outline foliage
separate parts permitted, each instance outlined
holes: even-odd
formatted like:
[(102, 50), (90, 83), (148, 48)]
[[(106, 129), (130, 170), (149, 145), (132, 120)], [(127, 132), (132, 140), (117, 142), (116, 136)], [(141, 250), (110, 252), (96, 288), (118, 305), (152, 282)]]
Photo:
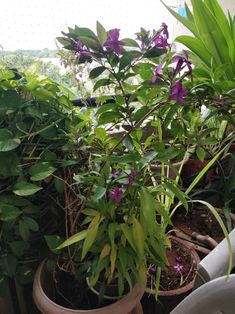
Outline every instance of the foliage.
[[(88, 77), (95, 80), (94, 91), (106, 86), (114, 89), (115, 96), (103, 95), (98, 98), (98, 108), (95, 112), (93, 127), (88, 132), (87, 142), (90, 147), (90, 157), (74, 177), (79, 192), (78, 197), (80, 205), (76, 212), (72, 207), (67, 215), (73, 219), (67, 224), (68, 236), (62, 244), (53, 247), (54, 252), (67, 247), (67, 251), (61, 251), (57, 263), (67, 260), (66, 270), (75, 273), (81, 262), (92, 286), (99, 280), (109, 283), (114, 280), (118, 280), (119, 294), (123, 293), (125, 279), (131, 285), (130, 273), (134, 274), (138, 280), (142, 280), (140, 274), (147, 271), (149, 260), (162, 269), (167, 265), (166, 249), (169, 244), (166, 234), (167, 228), (171, 223), (171, 216), (180, 205), (188, 208), (188, 194), (200, 179), (221, 154), (217, 154), (205, 169), (196, 178), (185, 193), (180, 190), (179, 177), (181, 169), (177, 171), (171, 161), (178, 156), (181, 161), (186, 153), (173, 144), (169, 148), (169, 138), (164, 140), (164, 131), (170, 131), (176, 138), (180, 132), (176, 122), (189, 105), (189, 91), (185, 86), (191, 86), (192, 65), (187, 53), (175, 54), (170, 51), (167, 26), (163, 23), (159, 30), (151, 32), (141, 28), (136, 40), (128, 39), (119, 39), (119, 29), (107, 30), (97, 21), (97, 35), (89, 29), (76, 26), (57, 39), (67, 50), (73, 53), (79, 65), (93, 64)], [(169, 178), (165, 172), (165, 164), (176, 172), (176, 179)], [(160, 163), (160, 170), (154, 173), (152, 165)], [(79, 126), (84, 127), (88, 117), (84, 115), (84, 123)]]
[(12, 52), (4, 51), (4, 50), (0, 52), (1, 59), (0, 64), (2, 66), (8, 67), (12, 69), (16, 69), (20, 72), (32, 72), (39, 73), (47, 77), (68, 89), (71, 90), (70, 97), (74, 98), (78, 90), (76, 81), (73, 75), (67, 71), (62, 74), (61, 66), (55, 64), (50, 60), (56, 60), (59, 64), (58, 52), (55, 50), (52, 51), (47, 49), (42, 50), (44, 51), (30, 50), (17, 50)]
[(175, 40), (183, 44), (196, 54), (204, 64), (208, 68), (212, 69), (215, 75), (220, 75), (226, 81), (232, 81), (234, 85), (235, 73), (235, 22), (234, 24), (235, 17), (230, 15), (230, 12), (227, 17), (216, 0), (205, 1), (201, 0), (190, 0), (193, 8), (193, 12), (191, 12), (185, 3), (187, 16), (183, 17), (178, 14), (167, 6), (166, 7), (171, 13), (175, 17), (192, 32), (194, 36), (179, 36)]
[[(0, 245), (1, 249), (0, 258), (0, 290), (4, 293), (4, 286), (8, 277), (16, 277), (23, 281), (32, 280), (33, 268), (33, 262), (38, 263), (47, 253), (43, 237), (45, 232), (50, 232), (58, 228), (57, 224), (63, 217), (63, 184), (61, 185), (63, 174), (71, 160), (73, 148), (76, 148), (72, 122), (73, 112), (70, 101), (62, 92), (58, 84), (54, 83), (50, 80), (31, 73), (23, 77), (4, 67), (0, 67), (0, 101), (1, 105), (0, 116), (0, 211), (0, 224), (1, 228)], [(78, 123), (73, 117), (73, 123)]]

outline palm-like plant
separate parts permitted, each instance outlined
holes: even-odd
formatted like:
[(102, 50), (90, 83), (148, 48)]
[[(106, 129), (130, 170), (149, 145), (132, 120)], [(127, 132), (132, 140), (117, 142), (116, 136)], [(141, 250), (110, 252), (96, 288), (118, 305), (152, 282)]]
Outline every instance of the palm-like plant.
[(199, 57), (200, 59), (206, 66), (214, 71), (218, 71), (223, 72), (223, 79), (231, 81), (235, 81), (235, 15), (232, 16), (229, 12), (227, 17), (217, 0), (191, 0), (192, 8), (193, 8), (192, 13), (185, 2), (185, 7), (187, 15), (186, 17), (181, 16), (162, 2), (174, 17), (192, 32), (192, 36), (180, 36), (176, 38), (176, 41), (183, 44)]

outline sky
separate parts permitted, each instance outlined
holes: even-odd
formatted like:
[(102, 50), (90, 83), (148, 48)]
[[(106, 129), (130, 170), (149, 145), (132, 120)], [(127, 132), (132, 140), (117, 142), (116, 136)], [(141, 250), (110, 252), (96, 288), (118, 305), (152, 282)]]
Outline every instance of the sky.
[[(107, 30), (114, 28), (122, 29), (120, 37), (134, 37), (134, 33), (138, 32), (141, 26), (147, 29), (158, 29), (162, 22), (170, 24), (169, 29), (171, 34), (173, 30), (173, 19), (161, 3), (160, 0), (61, 0), (0, 0), (1, 4), (0, 33), (0, 44), (4, 50), (29, 49), (40, 49), (47, 48), (52, 49), (56, 48), (55, 42), (55, 38), (61, 35), (61, 30), (66, 31), (68, 26), (73, 26), (76, 24), (83, 27), (88, 27), (95, 30), (96, 20), (102, 23)], [(168, 5), (174, 5), (182, 0), (164, 0)]]

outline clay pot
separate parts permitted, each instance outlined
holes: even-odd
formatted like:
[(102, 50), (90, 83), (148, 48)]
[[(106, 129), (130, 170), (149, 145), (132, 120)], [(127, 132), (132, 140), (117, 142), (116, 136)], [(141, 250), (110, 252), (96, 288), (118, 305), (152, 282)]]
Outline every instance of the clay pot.
[(140, 300), (144, 292), (144, 285), (136, 284), (130, 292), (119, 300), (110, 305), (103, 307), (95, 309), (89, 310), (77, 310), (66, 308), (57, 304), (50, 299), (50, 293), (53, 282), (51, 277), (48, 273), (46, 266), (46, 261), (43, 261), (40, 265), (35, 275), (33, 287), (33, 298), (36, 305), (39, 310), (44, 314), (143, 314), (142, 307), (140, 303)]
[[(173, 225), (178, 229), (184, 233), (192, 242), (196, 240), (199, 243), (206, 247), (212, 249), (220, 242), (224, 239), (224, 235), (221, 228), (207, 207), (201, 207), (193, 209), (193, 214), (190, 212), (187, 214), (183, 212), (176, 213), (173, 218)], [(230, 213), (230, 217), (232, 222), (232, 225), (235, 226), (235, 215), (232, 213)], [(219, 208), (215, 208), (218, 213), (222, 216), (224, 212)], [(212, 216), (213, 221), (209, 224), (207, 220), (211, 219)], [(209, 212), (210, 216), (207, 216)], [(194, 215), (191, 218), (190, 215)]]
[[(190, 294), (194, 285), (195, 276), (194, 279), (184, 286), (177, 289), (165, 291), (160, 290), (158, 296), (158, 300), (156, 303), (155, 296), (155, 290), (149, 289), (151, 288), (146, 288), (144, 296), (142, 300), (143, 307), (146, 314), (167, 314), (177, 305), (189, 294)], [(197, 270), (200, 259), (196, 251), (192, 249), (192, 246), (188, 245), (187, 242), (172, 236), (171, 238), (178, 243), (176, 244), (186, 249), (190, 252), (192, 264), (194, 262)], [(195, 275), (196, 277), (196, 270)]]
[[(203, 168), (208, 164), (210, 160), (207, 160), (201, 161), (197, 159), (188, 158), (184, 165), (183, 166), (181, 174), (182, 182), (183, 180), (183, 185), (184, 187), (188, 187), (193, 181)], [(207, 184), (208, 184), (211, 178), (215, 173), (215, 166), (212, 166), (206, 173), (201, 180), (197, 183), (196, 187), (203, 187)]]

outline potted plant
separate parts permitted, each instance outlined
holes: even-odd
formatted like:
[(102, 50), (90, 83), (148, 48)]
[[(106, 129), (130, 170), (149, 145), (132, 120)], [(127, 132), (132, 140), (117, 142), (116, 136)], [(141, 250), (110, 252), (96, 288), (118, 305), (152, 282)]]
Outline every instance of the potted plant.
[[(119, 29), (114, 29), (107, 32), (101, 24), (97, 22), (97, 35), (89, 29), (75, 26), (58, 39), (65, 48), (75, 52), (79, 64), (92, 61), (96, 66), (90, 71), (90, 77), (97, 80), (94, 86), (94, 90), (107, 85), (115, 91), (115, 96), (105, 95), (100, 96), (97, 102), (101, 104), (94, 113), (85, 108), (78, 113), (79, 122), (76, 126), (77, 130), (76, 135), (79, 147), (79, 158), (71, 153), (71, 160), (78, 159), (77, 165), (73, 163), (61, 179), (63, 183), (65, 228), (61, 229), (59, 234), (46, 237), (47, 243), (56, 255), (40, 266), (34, 284), (34, 301), (42, 312), (55, 313), (59, 310), (69, 313), (82, 313), (86, 310), (97, 313), (129, 313), (133, 311), (137, 314), (139, 301), (144, 291), (145, 277), (149, 267), (148, 259), (157, 266), (159, 271), (167, 266), (166, 251), (170, 244), (166, 229), (171, 223), (171, 217), (181, 204), (188, 209), (188, 193), (217, 159), (220, 153), (214, 157), (195, 179), (185, 193), (181, 192), (178, 184), (182, 165), (179, 171), (175, 170), (177, 176), (172, 180), (165, 172), (165, 163), (172, 167), (170, 161), (180, 153), (175, 146), (170, 151), (163, 141), (162, 130), (168, 125), (162, 125), (161, 120), (167, 120), (172, 122), (184, 103), (187, 92), (183, 83), (191, 73), (191, 64), (186, 55), (172, 57), (171, 51), (167, 56), (163, 56), (169, 48), (167, 26), (163, 23), (159, 31), (148, 32), (143, 29), (137, 34), (137, 40), (127, 39), (119, 40)], [(157, 139), (153, 130), (143, 141), (143, 130), (147, 125), (157, 129)], [(155, 179), (152, 170), (155, 163), (160, 163), (160, 181)], [(109, 131), (122, 128), (126, 131), (119, 137), (112, 136)], [(87, 304), (83, 298), (82, 291), (88, 292), (94, 302)], [(114, 294), (118, 301), (109, 303)], [(46, 264), (51, 269), (51, 274), (46, 271)], [(162, 72), (163, 67), (167, 76), (166, 80)], [(183, 68), (187, 69), (186, 73), (181, 74)]]
[[(66, 146), (73, 144), (69, 135), (72, 131), (71, 113), (73, 109), (68, 98), (63, 94), (61, 89), (57, 84), (46, 78), (33, 73), (28, 74), (18, 73), (17, 79), (14, 72), (5, 67), (1, 67), (0, 88), (0, 100), (1, 104), (0, 119), (1, 123), (0, 134), (0, 162), (1, 166), (0, 175), (0, 215), (1, 233), (0, 244), (1, 248), (0, 261), (0, 293), (4, 294), (9, 280), (16, 279), (16, 283), (24, 289), (27, 283), (32, 283), (35, 270), (42, 259), (49, 254), (43, 237), (45, 233), (55, 232), (61, 219), (60, 201), (62, 203), (60, 176), (68, 165)], [(26, 302), (31, 307), (33, 302)]]

